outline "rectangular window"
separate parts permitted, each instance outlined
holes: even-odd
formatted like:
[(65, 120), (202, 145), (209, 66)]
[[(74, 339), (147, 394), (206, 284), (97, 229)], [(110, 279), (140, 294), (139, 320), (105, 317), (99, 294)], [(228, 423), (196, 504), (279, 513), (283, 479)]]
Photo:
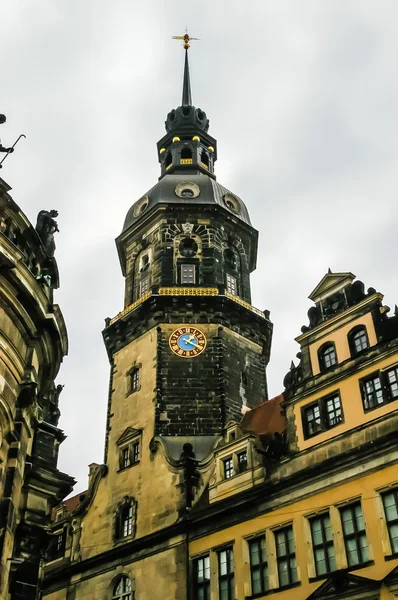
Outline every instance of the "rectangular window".
[(238, 464), (238, 469), (239, 473), (241, 473), (247, 470), (247, 452), (246, 450), (237, 454)]
[(228, 458), (223, 461), (224, 471), (224, 478), (229, 478), (233, 477), (234, 473), (232, 456), (229, 458)]
[(130, 373), (130, 393), (138, 391), (140, 382), (140, 369), (138, 368), (133, 368), (131, 372)]
[(262, 594), (269, 589), (268, 568), (265, 540), (265, 535), (262, 536), (249, 541), (250, 567), (251, 575), (252, 595)]
[(295, 545), (292, 526), (288, 526), (275, 532), (275, 537), (277, 556), (277, 560), (279, 583), (279, 587), (286, 587), (298, 581), (295, 551)]
[(361, 503), (359, 502), (345, 507), (340, 510), (340, 514), (343, 528), (343, 534), (347, 558), (347, 562), (349, 567), (364, 563), (369, 560), (368, 544), (362, 510)]
[(184, 284), (195, 284), (195, 265), (191, 264), (182, 264), (181, 267), (181, 283)]
[(210, 559), (208, 555), (197, 559), (193, 563), (194, 587), (194, 600), (210, 600)]
[(231, 275), (227, 274), (226, 277), (227, 291), (232, 294), (235, 295), (237, 295), (237, 283), (236, 278)]
[(145, 293), (149, 291), (149, 289), (150, 279), (148, 275), (147, 277), (143, 278), (140, 283), (140, 296), (144, 295)]
[(304, 426), (306, 433), (306, 437), (310, 437), (317, 434), (323, 430), (320, 412), (320, 408), (318, 403), (317, 403), (303, 409), (303, 414)]
[(386, 519), (391, 545), (392, 553), (398, 553), (398, 488), (389, 492), (384, 493), (382, 497)]
[(317, 576), (326, 574), (336, 570), (335, 551), (333, 543), (333, 537), (329, 514), (326, 514), (310, 519), (310, 523), (314, 558)]
[(302, 414), (303, 426), (305, 438), (311, 437), (338, 425), (343, 421), (343, 415), (340, 397), (338, 392), (321, 399), (302, 409)]
[(132, 506), (130, 506), (124, 511), (122, 521), (122, 537), (126, 537), (132, 534), (132, 529), (133, 511)]
[(130, 463), (130, 454), (128, 446), (127, 448), (123, 448), (122, 451), (121, 467), (124, 468), (128, 467)]
[(389, 388), (390, 398), (393, 400), (398, 399), (398, 366), (395, 366), (395, 367), (387, 371), (387, 380)]
[(133, 464), (139, 462), (139, 447), (140, 445), (138, 441), (133, 444), (132, 460)]
[(384, 403), (383, 391), (379, 374), (370, 377), (366, 379), (361, 381), (362, 394), (364, 407), (365, 411), (375, 408)]
[(218, 555), (219, 577), (219, 600), (235, 600), (234, 577), (234, 560), (232, 547), (227, 549), (221, 550)]
[(324, 403), (325, 409), (325, 415), (327, 428), (330, 428), (338, 424), (342, 421), (342, 411), (340, 398), (338, 394), (325, 399)]

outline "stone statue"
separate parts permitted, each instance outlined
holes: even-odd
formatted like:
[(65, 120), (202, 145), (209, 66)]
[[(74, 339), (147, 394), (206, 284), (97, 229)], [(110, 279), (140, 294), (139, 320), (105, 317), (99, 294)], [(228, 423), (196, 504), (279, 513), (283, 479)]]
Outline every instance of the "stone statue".
[(54, 233), (59, 232), (58, 225), (54, 218), (58, 216), (58, 212), (54, 210), (49, 211), (43, 210), (39, 212), (37, 219), (36, 230), (41, 239), (44, 246), (47, 254), (49, 257), (53, 257), (55, 250)]
[[(14, 152), (14, 148), (10, 147), (11, 148), (6, 148), (2, 146), (1, 141), (0, 144), (0, 152), (3, 152), (10, 153)], [(0, 124), (2, 124), (6, 122), (6, 117), (4, 114), (0, 114)]]
[(59, 403), (59, 397), (64, 387), (64, 386), (60, 384), (56, 386), (53, 384), (47, 394), (44, 401), (45, 401), (46, 407), (44, 413), (44, 418), (46, 422), (52, 425), (57, 426), (59, 421), (60, 416)]

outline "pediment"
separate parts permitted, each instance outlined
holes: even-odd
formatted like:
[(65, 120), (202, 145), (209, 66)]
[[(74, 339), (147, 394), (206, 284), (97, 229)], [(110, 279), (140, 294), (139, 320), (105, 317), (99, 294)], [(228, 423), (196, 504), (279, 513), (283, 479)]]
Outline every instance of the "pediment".
[(307, 598), (307, 600), (326, 600), (337, 599), (346, 600), (350, 599), (354, 600), (367, 599), (371, 600), (380, 597), (373, 592), (380, 590), (380, 582), (367, 578), (340, 571), (332, 574), (328, 578), (324, 583)]
[(329, 268), (328, 273), (324, 276), (309, 296), (309, 299), (313, 300), (315, 303), (332, 294), (344, 288), (348, 285), (352, 283), (356, 276), (350, 272), (333, 273)]
[(118, 439), (116, 442), (117, 445), (121, 445), (128, 442), (137, 437), (141, 434), (142, 429), (136, 429), (132, 427), (128, 427), (122, 434)]

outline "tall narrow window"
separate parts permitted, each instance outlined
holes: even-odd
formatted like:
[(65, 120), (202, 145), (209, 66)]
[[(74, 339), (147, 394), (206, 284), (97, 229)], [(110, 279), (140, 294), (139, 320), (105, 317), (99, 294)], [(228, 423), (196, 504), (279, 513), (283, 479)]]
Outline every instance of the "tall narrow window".
[(194, 600), (210, 600), (210, 558), (208, 555), (202, 557), (195, 560), (193, 564), (194, 584)]
[(133, 443), (132, 460), (133, 464), (135, 464), (139, 462), (139, 454), (140, 444), (138, 440), (137, 442)]
[(233, 295), (237, 295), (237, 283), (236, 278), (231, 275), (227, 273), (226, 276), (227, 291)]
[(138, 367), (134, 367), (130, 373), (130, 393), (132, 393), (138, 391), (140, 386), (140, 370)]
[(122, 513), (121, 524), (121, 537), (126, 537), (131, 535), (132, 533), (133, 510), (133, 507), (130, 505), (124, 508)]
[(140, 282), (140, 297), (149, 291), (150, 282), (150, 278), (149, 276), (145, 276)]
[(129, 447), (125, 447), (127, 448), (123, 448), (121, 454), (121, 468), (125, 468), (129, 466), (130, 464), (130, 456)]
[(268, 569), (265, 541), (265, 536), (262, 536), (249, 541), (250, 564), (252, 591), (252, 596), (266, 592), (269, 588)]
[(241, 473), (247, 470), (248, 463), (247, 458), (247, 451), (245, 450), (237, 454), (238, 464), (238, 469), (239, 473)]
[(298, 581), (295, 550), (295, 545), (292, 526), (288, 526), (276, 532), (275, 535), (279, 584), (280, 587), (284, 587), (290, 585)]
[(112, 600), (134, 600), (134, 597), (132, 589), (132, 584), (131, 580), (127, 577), (123, 576), (116, 585), (113, 590)]
[(383, 391), (379, 374), (370, 377), (361, 381), (361, 385), (363, 402), (365, 411), (375, 408), (384, 403)]
[(364, 563), (369, 561), (368, 544), (362, 510), (361, 503), (359, 502), (342, 508), (340, 512), (343, 528), (343, 534), (347, 558), (347, 562), (349, 567)]
[(194, 284), (195, 282), (195, 265), (193, 264), (181, 264), (181, 283), (184, 284)]
[(230, 458), (228, 458), (223, 461), (224, 471), (224, 476), (226, 479), (229, 478), (233, 477), (234, 473), (233, 464), (233, 460), (231, 456)]
[(320, 412), (320, 408), (318, 403), (317, 403), (307, 407), (303, 411), (304, 423), (306, 435), (308, 438), (318, 433), (323, 430)]
[(235, 600), (234, 569), (234, 565), (233, 548), (228, 548), (220, 551), (218, 556), (219, 562), (219, 600)]
[(321, 371), (325, 371), (333, 366), (337, 363), (337, 357), (334, 343), (328, 343), (320, 348), (318, 352), (318, 357), (320, 369)]
[(386, 519), (389, 535), (391, 546), (392, 553), (398, 553), (398, 488), (382, 495), (383, 502)]
[(395, 367), (387, 371), (387, 379), (389, 390), (390, 399), (393, 400), (398, 399), (398, 366), (395, 366)]
[(349, 344), (352, 357), (357, 355), (369, 347), (369, 343), (366, 328), (367, 327), (361, 326), (355, 328), (349, 332), (348, 336)]
[(339, 394), (336, 394), (329, 397), (324, 400), (325, 415), (326, 425), (328, 429), (338, 424), (342, 421), (342, 409)]
[(335, 551), (333, 543), (333, 537), (329, 514), (325, 514), (310, 520), (313, 549), (316, 571), (316, 575), (318, 576), (326, 574), (336, 570)]

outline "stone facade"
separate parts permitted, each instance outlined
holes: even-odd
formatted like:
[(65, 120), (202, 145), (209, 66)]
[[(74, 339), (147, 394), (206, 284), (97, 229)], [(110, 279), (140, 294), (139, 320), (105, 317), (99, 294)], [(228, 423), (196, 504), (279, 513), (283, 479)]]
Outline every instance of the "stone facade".
[(74, 480), (56, 470), (58, 449), (64, 438), (63, 432), (57, 427), (59, 415), (58, 401), (62, 386), (57, 388), (54, 383), (63, 357), (67, 352), (67, 335), (61, 311), (53, 302), (53, 289), (58, 286), (58, 274), (55, 259), (48, 256), (40, 237), (8, 193), (11, 188), (0, 179), (0, 443), (1, 472), (0, 477), (0, 599), (36, 598), (44, 550), (47, 545), (47, 533), (52, 507), (71, 491)]

